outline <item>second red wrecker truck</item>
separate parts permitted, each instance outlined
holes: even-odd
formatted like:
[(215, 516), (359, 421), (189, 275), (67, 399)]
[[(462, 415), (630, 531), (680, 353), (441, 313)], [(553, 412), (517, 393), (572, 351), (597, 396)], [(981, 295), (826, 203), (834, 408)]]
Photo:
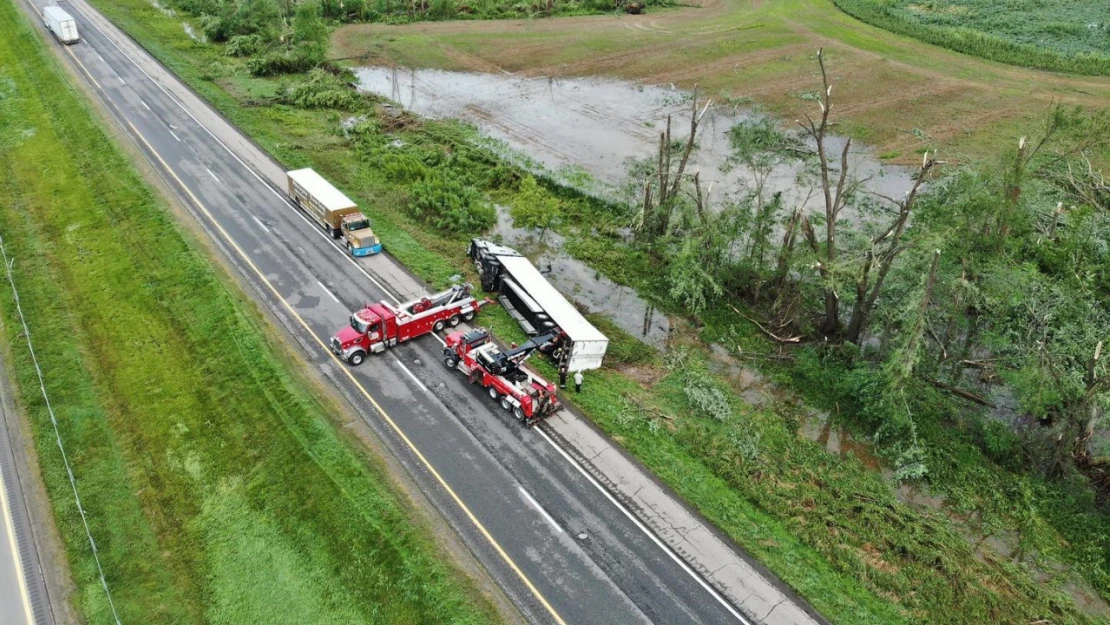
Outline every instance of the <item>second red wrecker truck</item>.
[(368, 305), (364, 308), (351, 314), (349, 324), (337, 332), (330, 340), (331, 350), (352, 365), (357, 366), (363, 362), (367, 354), (380, 352), (397, 344), (422, 335), (456, 326), (462, 321), (471, 321), (481, 306), (491, 302), (487, 300), (478, 301), (470, 295), (471, 284), (463, 284), (434, 295), (424, 297), (394, 306), (384, 301)]
[(464, 371), (472, 383), (479, 383), (487, 390), (491, 398), (499, 402), (502, 407), (511, 411), (518, 420), (529, 426), (558, 410), (561, 406), (556, 397), (556, 386), (520, 365), (534, 352), (558, 337), (553, 333), (531, 339), (523, 345), (503, 353), (493, 341), (489, 331), (480, 328), (466, 332), (458, 331), (447, 336), (444, 351), (444, 364), (449, 368)]

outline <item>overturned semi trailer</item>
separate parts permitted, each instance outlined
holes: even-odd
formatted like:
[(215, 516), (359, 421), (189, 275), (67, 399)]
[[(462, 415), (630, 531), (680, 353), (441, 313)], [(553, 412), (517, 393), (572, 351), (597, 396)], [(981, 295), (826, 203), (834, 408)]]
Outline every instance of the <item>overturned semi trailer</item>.
[(572, 371), (582, 371), (600, 368), (608, 346), (608, 339), (595, 327), (560, 293), (548, 281), (529, 260), (515, 250), (486, 241), (473, 240), (468, 251), (481, 276), (483, 289), (498, 292), (501, 304), (529, 335), (534, 336), (557, 331), (562, 352), (559, 359)]

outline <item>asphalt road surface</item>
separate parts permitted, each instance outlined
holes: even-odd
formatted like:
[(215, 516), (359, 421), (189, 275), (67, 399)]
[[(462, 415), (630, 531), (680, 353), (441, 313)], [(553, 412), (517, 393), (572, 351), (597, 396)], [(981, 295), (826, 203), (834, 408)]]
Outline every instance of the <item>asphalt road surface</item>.
[(361, 413), (530, 622), (611, 625), (646, 623), (673, 624), (742, 622), (733, 607), (720, 600), (657, 545), (536, 430), (525, 429), (461, 375), (443, 368), (438, 341), (428, 336), (369, 359), (356, 370), (339, 363), (326, 351), (325, 342), (353, 310), (370, 300), (393, 299), (387, 285), (379, 285), (274, 189), (232, 154), (142, 70), (154, 61), (129, 56), (91, 21), (88, 6), (59, 3), (77, 19), (82, 42), (66, 49), (108, 108), (188, 206), (212, 238), (309, 355), (309, 359)]

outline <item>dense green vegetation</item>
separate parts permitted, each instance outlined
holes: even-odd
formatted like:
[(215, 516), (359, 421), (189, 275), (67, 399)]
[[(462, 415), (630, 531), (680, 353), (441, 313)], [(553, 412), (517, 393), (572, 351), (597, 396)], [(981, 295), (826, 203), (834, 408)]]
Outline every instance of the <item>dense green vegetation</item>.
[(1110, 75), (1110, 2), (1099, 0), (1084, 2), (1053, 0), (1038, 2), (998, 2), (990, 0), (833, 0), (837, 6), (852, 16), (879, 27), (974, 56), (1010, 64), (1078, 74)]
[[(15, 4), (0, 1), (0, 230), (14, 263), (14, 276), (92, 531), (121, 620), (126, 623), (496, 623), (494, 610), (442, 557), (429, 534), (391, 488), (384, 468), (366, 457), (327, 420), (334, 404), (319, 401), (270, 340), (256, 310), (221, 280), (220, 272), (179, 228), (165, 205), (154, 197), (100, 126)], [(7, 281), (0, 293), (6, 351), (20, 402), (31, 419), (42, 470), (77, 589), (74, 601), (88, 623), (112, 623), (57, 447)]]
[[(181, 0), (168, 3), (198, 17), (206, 37), (214, 41), (229, 43), (228, 53), (239, 56), (251, 55), (275, 41), (295, 15), (313, 12), (329, 20), (348, 23), (369, 22), (401, 23), (426, 20), (496, 19), (597, 14), (642, 9), (646, 6), (668, 6), (674, 4), (672, 0), (340, 0), (324, 0), (320, 2), (292, 2), (288, 0)], [(290, 54), (289, 47), (278, 54)], [(291, 43), (283, 38), (282, 44)]]
[[(793, 207), (752, 199), (714, 218), (685, 201), (687, 188), (651, 214), (600, 203), (542, 180), (538, 183), (473, 144), (471, 131), (449, 122), (423, 122), (366, 98), (348, 95), (318, 74), (249, 78), (246, 59), (226, 56), (224, 47), (192, 42), (178, 24), (139, 0), (99, 0), (95, 3), (288, 167), (312, 165), (362, 204), (374, 207), (375, 227), (393, 255), (435, 285), (468, 268), (462, 251), (471, 225), (450, 226), (451, 200), (429, 204), (444, 223), (429, 229), (423, 209), (414, 210), (414, 185), (433, 179), (506, 204), (521, 225), (537, 232), (552, 226), (568, 237), (569, 251), (618, 282), (635, 286), (664, 310), (696, 317), (702, 341), (687, 335), (688, 349), (663, 359), (609, 325), (611, 368), (587, 377), (587, 393), (571, 398), (591, 418), (722, 529), (837, 623), (1091, 622), (1062, 591), (1067, 576), (1052, 573), (1051, 560), (1069, 563), (1104, 590), (1106, 522), (1087, 479), (1071, 468), (1057, 475), (1030, 470), (1025, 454), (1038, 448), (981, 419), (958, 398), (883, 367), (892, 353), (912, 353), (913, 304), (921, 302), (930, 246), (940, 244), (941, 224), (902, 240), (915, 245), (896, 256), (900, 263), (863, 334), (884, 336), (874, 328), (890, 327), (881, 351), (860, 353), (836, 327), (826, 348), (818, 332), (824, 283), (812, 271), (815, 255), (800, 241), (780, 273), (778, 227)], [(719, 343), (772, 374), (861, 435), (883, 432), (878, 449), (888, 464), (923, 491), (946, 495), (951, 506), (942, 512), (901, 503), (884, 477), (849, 453), (839, 457), (797, 434), (810, 411), (792, 400), (753, 409), (717, 371), (704, 343)], [(737, 157), (764, 168), (783, 160), (766, 152), (794, 144), (769, 126), (740, 129), (737, 136), (755, 140), (767, 150), (738, 150)], [(1019, 527), (1023, 553), (1013, 559), (974, 548), (961, 533), (969, 528), (964, 518), (979, 519), (972, 529), (1004, 537)], [(809, 343), (781, 353), (752, 324), (729, 308), (733, 302), (754, 318), (776, 316), (775, 331), (804, 335)], [(848, 295), (867, 237), (846, 227), (842, 262), (832, 276)], [(914, 398), (913, 412), (883, 424), (891, 389)], [(669, 225), (627, 242), (621, 230), (666, 214)], [(725, 225), (746, 242), (742, 254), (719, 254)], [(514, 326), (505, 316), (490, 312), (500, 335), (511, 339)], [(1034, 583), (1032, 571), (1045, 561), (1049, 583)], [(917, 351), (920, 361), (935, 360), (932, 345)], [(932, 311), (953, 291), (938, 288)], [(776, 308), (766, 294), (789, 293)], [(1038, 208), (1031, 195), (1016, 205)]]

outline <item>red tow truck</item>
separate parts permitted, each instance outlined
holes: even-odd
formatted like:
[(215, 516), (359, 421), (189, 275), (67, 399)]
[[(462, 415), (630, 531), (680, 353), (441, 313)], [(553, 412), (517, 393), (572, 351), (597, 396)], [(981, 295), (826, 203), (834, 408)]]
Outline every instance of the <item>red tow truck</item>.
[(384, 301), (368, 305), (362, 309), (351, 314), (349, 324), (338, 331), (330, 340), (331, 350), (353, 366), (361, 365), (367, 354), (380, 352), (397, 344), (428, 333), (441, 331), (448, 326), (455, 327), (462, 321), (471, 321), (480, 308), (491, 300), (478, 301), (470, 295), (471, 284), (455, 285), (440, 293), (424, 297), (394, 306)]
[(447, 335), (443, 363), (451, 370), (457, 369), (467, 374), (470, 381), (486, 388), (491, 398), (499, 402), (504, 409), (511, 411), (518, 420), (529, 426), (562, 408), (556, 397), (556, 386), (521, 366), (523, 362), (533, 353), (556, 339), (557, 335), (553, 333), (533, 338), (523, 345), (504, 352), (494, 343), (489, 331), (480, 328), (466, 332), (460, 331)]

